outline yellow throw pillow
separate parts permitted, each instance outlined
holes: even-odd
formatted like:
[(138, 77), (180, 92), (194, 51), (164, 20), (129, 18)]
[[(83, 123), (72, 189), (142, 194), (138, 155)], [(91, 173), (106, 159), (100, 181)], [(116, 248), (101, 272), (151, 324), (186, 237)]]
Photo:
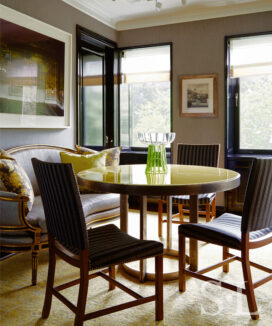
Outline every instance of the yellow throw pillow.
[(82, 155), (74, 153), (64, 152), (60, 152), (61, 162), (64, 163), (71, 163), (73, 166), (73, 168), (76, 176), (80, 171), (92, 168), (103, 167), (105, 166), (106, 155), (107, 154), (102, 152), (100, 153), (94, 154)]
[[(74, 153), (64, 152), (60, 152), (61, 162), (64, 163), (70, 163), (74, 166), (73, 167), (76, 177), (78, 172), (85, 170), (90, 168), (105, 167), (106, 156), (107, 154), (103, 152), (94, 154), (83, 155)], [(90, 191), (86, 188), (83, 186), (79, 186), (79, 191), (82, 193), (92, 193), (92, 191)]]
[[(106, 166), (117, 166), (119, 165), (120, 157), (121, 147), (113, 147), (115, 148), (111, 148), (103, 150), (100, 153), (106, 152), (105, 153), (107, 154), (106, 159)], [(99, 152), (92, 149), (91, 149), (77, 145), (75, 147), (78, 153), (84, 155), (99, 153)]]
[(0, 190), (4, 191), (13, 192), (19, 195), (23, 195), (28, 197), (29, 199), (25, 208), (26, 215), (31, 209), (34, 201), (34, 194), (32, 186), (30, 181), (26, 173), (22, 167), (16, 162), (16, 160), (4, 151), (2, 150), (0, 154)]

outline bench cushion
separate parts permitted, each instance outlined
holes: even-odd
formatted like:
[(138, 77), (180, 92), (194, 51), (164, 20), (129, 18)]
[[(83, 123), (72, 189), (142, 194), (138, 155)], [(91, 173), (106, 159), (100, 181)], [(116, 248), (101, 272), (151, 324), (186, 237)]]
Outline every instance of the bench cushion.
[[(82, 194), (81, 197), (84, 215), (86, 219), (87, 224), (91, 222), (99, 219), (100, 220), (114, 215), (118, 215), (120, 211), (120, 195), (116, 194), (97, 194), (93, 193), (91, 194)], [(32, 209), (28, 214), (26, 218), (34, 226), (38, 226), (42, 229), (42, 233), (46, 233), (47, 231), (44, 212), (40, 195), (36, 197)]]

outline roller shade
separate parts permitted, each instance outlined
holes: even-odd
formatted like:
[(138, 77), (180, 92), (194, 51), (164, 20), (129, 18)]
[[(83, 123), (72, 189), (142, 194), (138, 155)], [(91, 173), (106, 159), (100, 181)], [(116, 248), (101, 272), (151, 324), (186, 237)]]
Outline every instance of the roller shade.
[(124, 50), (122, 54), (122, 65), (121, 69), (122, 77), (122, 83), (130, 84), (131, 83), (157, 82), (170, 81), (170, 69), (169, 50), (169, 46), (157, 46), (155, 47)]
[(247, 37), (232, 39), (230, 42), (230, 58), (231, 78), (238, 78), (246, 76), (250, 76), (268, 74), (272, 74), (272, 33), (267, 35), (262, 35)]

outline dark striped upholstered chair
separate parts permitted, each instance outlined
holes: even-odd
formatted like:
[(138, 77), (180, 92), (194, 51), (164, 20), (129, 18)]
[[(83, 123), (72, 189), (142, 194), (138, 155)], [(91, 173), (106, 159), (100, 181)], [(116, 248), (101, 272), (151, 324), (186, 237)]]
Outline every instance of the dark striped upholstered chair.
[[(199, 145), (187, 144), (178, 144), (178, 151), (177, 164), (186, 165), (196, 165), (203, 166), (218, 167), (219, 162), (220, 146), (219, 144), (203, 144)], [(216, 217), (216, 193), (209, 193), (207, 194), (201, 194), (198, 196), (200, 211), (197, 213), (200, 215), (205, 215), (207, 223), (212, 218)], [(184, 223), (184, 214), (189, 214), (189, 195), (182, 195), (180, 196), (172, 196), (172, 204), (178, 206), (178, 214), (173, 215), (173, 223), (177, 223), (179, 224)], [(158, 202), (158, 235), (162, 237), (162, 223), (167, 222), (167, 220), (163, 218), (163, 204), (166, 200), (166, 197), (162, 197)]]
[[(149, 302), (155, 300), (156, 320), (163, 320), (162, 258), (163, 248), (162, 243), (156, 241), (140, 240), (130, 236), (112, 224), (94, 228), (87, 230), (77, 184), (71, 164), (53, 163), (43, 162), (33, 158), (32, 162), (40, 190), (43, 203), (48, 231), (49, 249), (49, 264), (47, 284), (42, 317), (47, 318), (50, 312), (52, 300), (52, 295), (54, 295), (75, 313), (74, 325), (78, 326), (83, 325), (84, 321), (117, 311)], [(115, 265), (155, 256), (155, 270), (156, 274), (155, 295), (143, 297), (115, 280)], [(135, 298), (134, 300), (115, 306), (86, 314), (85, 310), (89, 279), (100, 276), (108, 281), (110, 291), (117, 286)], [(80, 278), (58, 286), (54, 287), (54, 279), (56, 260), (56, 255), (72, 265), (80, 269)], [(76, 306), (63, 296), (59, 291), (79, 283), (78, 301)]]
[[(186, 289), (185, 282), (186, 275), (192, 276), (205, 281), (211, 281), (212, 283), (234, 291), (242, 293), (246, 295), (249, 309), (252, 319), (258, 319), (259, 316), (254, 293), (254, 288), (272, 280), (272, 269), (260, 265), (249, 261), (249, 250), (262, 247), (268, 244), (272, 243), (272, 159), (254, 159), (247, 187), (242, 216), (226, 213), (214, 220), (204, 224), (184, 224), (179, 226), (179, 288), (183, 293)], [(223, 261), (212, 266), (193, 272), (185, 269), (185, 238), (187, 237), (223, 246)], [(229, 263), (235, 260), (241, 261), (245, 287), (241, 288), (225, 282), (216, 280), (203, 274), (223, 265), (223, 272), (229, 272)], [(270, 274), (266, 277), (254, 283), (253, 283), (251, 275), (250, 265)], [(229, 247), (241, 251), (241, 257), (229, 253)]]

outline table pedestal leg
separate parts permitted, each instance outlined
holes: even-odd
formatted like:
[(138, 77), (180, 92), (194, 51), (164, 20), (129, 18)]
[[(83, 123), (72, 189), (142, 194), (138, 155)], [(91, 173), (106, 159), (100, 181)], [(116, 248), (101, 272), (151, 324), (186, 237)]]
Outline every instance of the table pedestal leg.
[(128, 231), (128, 195), (122, 194), (120, 196), (120, 229), (125, 232), (127, 233)]
[[(147, 237), (147, 196), (140, 196), (140, 239), (145, 240)], [(146, 260), (140, 260), (140, 281), (143, 282), (145, 281), (146, 275)]]
[[(134, 269), (125, 264), (122, 265), (124, 271), (133, 276), (137, 278), (142, 282), (148, 280), (155, 281), (155, 273), (147, 273), (146, 260), (140, 260), (140, 264), (139, 269)], [(167, 216), (168, 220), (167, 227), (167, 247), (164, 251), (166, 255), (171, 256), (178, 256), (178, 252), (172, 249), (172, 197), (169, 196), (167, 200)], [(140, 196), (140, 239), (147, 239), (147, 196)], [(123, 231), (127, 232), (128, 226), (128, 195), (121, 195), (120, 202), (120, 224)], [(178, 272), (172, 272), (170, 273), (166, 273), (162, 276), (165, 281), (169, 281), (178, 279)]]
[(167, 196), (167, 250), (170, 250), (172, 247), (172, 198), (171, 196)]
[[(197, 240), (190, 238), (189, 259), (190, 265), (189, 269), (193, 271), (197, 271), (198, 267), (198, 244)], [(190, 223), (198, 223), (198, 195), (190, 195), (190, 218), (189, 216)]]

